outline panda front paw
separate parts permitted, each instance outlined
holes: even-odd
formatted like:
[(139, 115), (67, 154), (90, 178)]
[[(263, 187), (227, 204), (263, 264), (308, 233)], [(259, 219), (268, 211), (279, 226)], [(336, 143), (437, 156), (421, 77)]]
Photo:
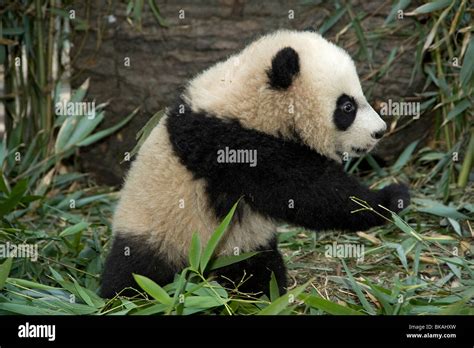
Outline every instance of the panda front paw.
[(382, 205), (394, 212), (397, 213), (403, 210), (410, 205), (410, 195), (408, 186), (401, 184), (392, 184), (385, 187), (380, 191), (382, 193), (383, 201)]

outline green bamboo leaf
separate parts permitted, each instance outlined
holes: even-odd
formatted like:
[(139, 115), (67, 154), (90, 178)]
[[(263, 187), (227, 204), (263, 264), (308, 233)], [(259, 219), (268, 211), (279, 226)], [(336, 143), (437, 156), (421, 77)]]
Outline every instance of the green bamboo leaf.
[(320, 35), (324, 35), (325, 32), (331, 28), (340, 20), (347, 10), (347, 8), (346, 7), (342, 7), (338, 9), (337, 9), (332, 16), (323, 23), (319, 30)]
[(447, 206), (442, 203), (427, 199), (414, 198), (413, 202), (422, 207), (417, 208), (417, 211), (434, 215), (453, 219), (458, 220), (467, 220), (468, 218), (467, 216), (457, 211), (456, 207)]
[(465, 54), (463, 60), (463, 64), (460, 73), (460, 78), (461, 84), (463, 87), (467, 87), (468, 83), (472, 83), (472, 76), (474, 68), (474, 37), (471, 37)]
[(80, 222), (67, 228), (60, 233), (59, 236), (62, 237), (70, 236), (78, 233), (88, 228), (90, 224), (84, 221), (82, 221)]
[(169, 305), (173, 303), (172, 299), (165, 290), (149, 278), (136, 274), (132, 274), (136, 282), (144, 291), (150, 295), (156, 300), (161, 303)]
[(414, 15), (420, 14), (424, 14), (436, 11), (444, 8), (451, 4), (452, 0), (438, 0), (423, 5), (416, 8), (411, 14), (416, 14)]
[(195, 232), (192, 237), (191, 245), (189, 253), (189, 261), (190, 267), (194, 270), (198, 270), (199, 268), (199, 263), (201, 255), (201, 243), (199, 235)]
[(424, 240), (423, 239), (421, 235), (420, 235), (415, 231), (402, 219), (397, 215), (397, 214), (393, 213), (391, 214), (395, 225), (401, 230), (410, 236), (411, 236), (415, 238), (420, 241)]
[(269, 305), (259, 312), (258, 315), (276, 315), (287, 309), (288, 306), (294, 303), (294, 300), (304, 291), (308, 284), (308, 283), (300, 286), (290, 291), (284, 295), (278, 298)]
[(375, 160), (371, 154), (367, 154), (366, 157), (365, 157), (368, 163), (376, 172), (378, 176), (383, 177), (387, 175), (386, 171), (380, 167), (376, 160)]
[[(60, 153), (66, 149), (66, 145), (70, 140), (79, 121), (79, 115), (55, 115), (59, 118), (64, 119), (57, 136), (55, 144), (55, 154)], [(67, 103), (78, 103), (82, 101), (87, 93), (89, 86), (89, 78), (84, 81), (84, 82), (79, 88), (75, 90), (70, 99)], [(55, 105), (55, 110), (58, 103), (62, 102), (58, 100)]]
[(26, 315), (58, 315), (65, 314), (65, 312), (46, 309), (44, 308), (34, 307), (30, 305), (26, 305), (13, 303), (0, 303), (0, 310), (2, 310), (17, 314)]
[(66, 149), (66, 144), (69, 140), (75, 129), (79, 120), (78, 119), (78, 118), (73, 116), (69, 117), (66, 116), (65, 120), (61, 126), (58, 133), (55, 144), (55, 154), (58, 154), (62, 152)]
[[(166, 305), (159, 303), (143, 309), (139, 309), (130, 314), (133, 315), (146, 315), (146, 316), (160, 313), (164, 313), (169, 307), (170, 306)], [(118, 312), (117, 315), (121, 315)], [(127, 312), (129, 311), (128, 309)]]
[[(189, 270), (188, 266), (187, 268), (183, 269), (177, 280), (171, 285), (175, 285), (175, 290), (174, 295), (172, 301), (172, 305), (167, 307), (168, 311), (167, 314), (170, 314), (171, 312), (178, 302), (179, 297), (182, 293), (183, 295), (183, 290), (185, 289), (186, 283), (186, 276)], [(180, 312), (182, 306), (178, 306), (176, 309), (178, 315)]]
[(273, 302), (277, 300), (280, 295), (278, 285), (274, 272), (271, 273), (270, 288), (269, 286), (270, 292), (270, 301)]
[(442, 127), (457, 116), (461, 114), (467, 109), (471, 106), (471, 102), (467, 99), (463, 99), (463, 100), (456, 104), (454, 108), (450, 111), (441, 126)]
[(365, 313), (360, 312), (348, 307), (343, 306), (327, 300), (318, 296), (306, 295), (302, 295), (301, 298), (304, 302), (307, 305), (333, 315), (365, 315)]
[(233, 206), (230, 211), (219, 226), (217, 228), (210, 238), (202, 254), (200, 262), (200, 268), (202, 272), (204, 272), (219, 242), (222, 238), (230, 223), (240, 200), (240, 198)]
[(215, 307), (219, 307), (223, 305), (224, 303), (228, 301), (229, 300), (219, 298), (212, 296), (187, 296), (184, 300), (184, 306), (188, 308), (193, 307), (202, 309), (206, 309)]
[(392, 167), (392, 172), (397, 173), (407, 164), (410, 159), (412, 154), (416, 147), (419, 141), (420, 140), (415, 140), (417, 141), (412, 142), (403, 152)]
[(245, 253), (242, 253), (238, 255), (222, 256), (210, 261), (208, 268), (209, 270), (213, 270), (227, 266), (244, 260), (252, 257), (255, 255), (259, 254), (259, 252), (249, 252)]
[(77, 124), (65, 145), (66, 149), (71, 147), (78, 146), (78, 144), (89, 136), (98, 126), (104, 118), (104, 111), (100, 112), (92, 118), (88, 118), (88, 117), (84, 115), (75, 117), (78, 119)]
[(9, 195), (10, 190), (9, 187), (8, 182), (3, 174), (3, 172), (4, 171), (0, 170), (0, 192), (5, 193), (3, 194)]
[(92, 307), (95, 307), (95, 305), (91, 298), (87, 293), (84, 288), (82, 288), (78, 282), (74, 279), (72, 278), (73, 283), (76, 290), (82, 300), (88, 305)]
[(130, 157), (131, 157), (135, 156), (141, 146), (145, 141), (148, 137), (151, 132), (156, 126), (164, 115), (166, 110), (162, 109), (154, 114), (147, 122), (144, 127), (141, 128), (139, 132), (137, 132), (136, 138), (138, 139), (137, 143), (134, 147), (130, 153)]
[(14, 285), (21, 287), (25, 287), (30, 289), (49, 290), (59, 290), (60, 288), (50, 286), (42, 284), (27, 280), (23, 279), (13, 278), (8, 278), (8, 282)]
[(101, 131), (95, 133), (83, 140), (78, 143), (77, 146), (81, 147), (83, 146), (87, 146), (100, 140), (112, 134), (129, 122), (137, 113), (139, 109), (140, 108), (136, 108), (134, 111), (121, 121), (115, 125), (111, 127)]
[(398, 11), (403, 10), (411, 3), (411, 0), (399, 0), (395, 6), (393, 6), (389, 14), (385, 20), (384, 25), (386, 25), (393, 21), (397, 15), (398, 13)]
[[(107, 193), (103, 194), (99, 194), (77, 199), (76, 200), (75, 204), (76, 208), (79, 208), (92, 203), (101, 202), (110, 203), (112, 198), (113, 199), (116, 195), (116, 193)], [(73, 197), (71, 197), (68, 199), (66, 198), (67, 202), (69, 202), (69, 199)]]
[(89, 86), (90, 79), (88, 77), (77, 90), (75, 90), (71, 97), (70, 102), (74, 103), (81, 102), (84, 98), (87, 93)]
[(0, 217), (1, 217), (14, 210), (19, 203), (20, 203), (22, 199), (25, 195), (28, 188), (28, 179), (22, 179), (14, 186), (10, 193), (8, 197), (4, 202), (0, 204)]
[(12, 263), (12, 258), (7, 258), (0, 266), (0, 290), (3, 289), (11, 269)]
[(161, 15), (158, 7), (155, 2), (155, 0), (148, 0), (148, 3), (154, 15), (160, 26), (164, 27), (168, 27), (168, 25)]
[(388, 247), (396, 250), (398, 257), (405, 269), (408, 271), (408, 264), (405, 251), (402, 246), (401, 244), (395, 243), (391, 243), (390, 242), (386, 243), (387, 248)]
[(353, 276), (346, 264), (344, 260), (345, 259), (341, 259), (342, 264), (349, 279), (349, 283), (351, 284), (352, 288), (356, 293), (362, 305), (367, 312), (368, 313), (372, 315), (375, 315), (376, 313), (374, 309), (369, 303), (362, 292), (361, 288), (360, 287), (353, 277)]
[(138, 23), (138, 26), (141, 27), (142, 16), (142, 12), (144, 4), (144, 0), (135, 0), (134, 3), (132, 15), (135, 22)]
[(375, 285), (371, 283), (368, 279), (365, 279), (365, 281), (370, 288), (373, 294), (382, 306), (385, 312), (385, 314), (389, 314), (389, 315), (393, 314), (393, 306), (389, 303), (392, 301), (391, 292), (391, 291), (381, 286)]

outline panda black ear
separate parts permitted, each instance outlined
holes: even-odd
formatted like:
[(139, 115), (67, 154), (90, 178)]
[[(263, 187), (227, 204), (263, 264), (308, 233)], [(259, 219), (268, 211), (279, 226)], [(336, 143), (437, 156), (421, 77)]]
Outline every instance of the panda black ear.
[(273, 57), (272, 62), (271, 68), (267, 72), (268, 77), (270, 86), (275, 89), (287, 89), (291, 84), (295, 76), (299, 73), (300, 69), (299, 61), (299, 57), (297, 53), (292, 47), (287, 47), (282, 49)]

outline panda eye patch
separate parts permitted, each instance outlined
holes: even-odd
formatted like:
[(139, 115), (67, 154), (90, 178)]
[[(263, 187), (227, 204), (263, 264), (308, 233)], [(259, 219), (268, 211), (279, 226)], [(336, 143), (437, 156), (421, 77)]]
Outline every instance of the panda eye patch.
[(349, 96), (345, 94), (339, 96), (336, 102), (333, 118), (335, 124), (338, 130), (343, 131), (347, 130), (351, 125), (354, 121), (357, 113), (357, 104), (354, 98)]

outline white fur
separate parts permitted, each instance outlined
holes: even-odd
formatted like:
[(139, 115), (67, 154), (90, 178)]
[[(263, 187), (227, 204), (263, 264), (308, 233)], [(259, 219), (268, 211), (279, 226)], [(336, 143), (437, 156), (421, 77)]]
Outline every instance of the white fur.
[[(250, 45), (240, 53), (208, 69), (191, 81), (185, 93), (185, 97), (195, 111), (203, 110), (219, 117), (234, 117), (239, 119), (244, 126), (275, 135), (281, 134), (287, 138), (292, 138), (292, 127), (296, 128), (307, 144), (322, 154), (338, 160), (337, 152), (351, 151), (351, 147), (370, 148), (376, 143), (370, 134), (384, 127), (383, 122), (368, 104), (362, 92), (354, 64), (346, 52), (314, 33), (290, 31), (280, 31), (263, 37)], [(143, 244), (154, 246), (174, 264), (185, 265), (187, 255), (193, 232), (198, 231), (204, 245), (219, 222), (208, 203), (203, 179), (195, 180), (192, 175), (180, 162), (173, 152), (165, 125), (166, 115), (142, 146), (130, 170), (114, 216), (113, 227), (114, 233), (131, 234), (143, 237)], [(219, 250), (220, 254), (232, 254), (235, 250), (248, 251), (267, 244), (272, 237), (276, 227), (275, 222), (266, 218), (244, 206), (246, 219), (242, 223), (232, 226)], [(299, 54), (301, 71), (287, 91), (277, 91), (269, 88), (266, 70), (270, 68), (272, 57), (283, 47), (292, 47)], [(337, 99), (343, 92), (357, 99), (359, 110), (355, 121), (349, 129), (343, 132), (337, 130), (332, 119)]]
[[(239, 119), (244, 126), (260, 130), (273, 135), (281, 134), (291, 139), (293, 125), (306, 143), (320, 153), (333, 159), (340, 160), (338, 153), (345, 152), (353, 156), (352, 147), (372, 149), (377, 141), (371, 136), (375, 132), (386, 128), (385, 123), (371, 107), (364, 96), (353, 61), (343, 49), (329, 42), (316, 33), (282, 30), (265, 36), (254, 42), (241, 52), (203, 72), (189, 83), (185, 95), (193, 110), (211, 112), (219, 117), (233, 117)], [(288, 89), (284, 91), (276, 91), (269, 88), (266, 70), (270, 69), (272, 59), (278, 51), (286, 47), (291, 47), (299, 54), (300, 72)], [(344, 93), (355, 98), (358, 105), (358, 112), (354, 123), (345, 131), (336, 130), (333, 118), (337, 98)]]

